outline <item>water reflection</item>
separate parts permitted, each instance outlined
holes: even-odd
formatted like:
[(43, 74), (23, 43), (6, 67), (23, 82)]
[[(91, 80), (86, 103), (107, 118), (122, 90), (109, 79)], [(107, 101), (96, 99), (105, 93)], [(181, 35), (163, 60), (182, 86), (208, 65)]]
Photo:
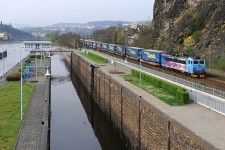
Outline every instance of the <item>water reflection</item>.
[(51, 95), (51, 108), (52, 112), (51, 125), (51, 149), (56, 150), (63, 150), (61, 149), (70, 150), (102, 150), (126, 150), (125, 146), (116, 131), (111, 127), (110, 123), (104, 116), (104, 115), (98, 107), (94, 102), (86, 89), (81, 82), (77, 77), (73, 76), (73, 83), (67, 79), (69, 74), (63, 61), (61, 56), (57, 55), (52, 57), (52, 75), (54, 79), (52, 80)]
[(72, 81), (75, 88), (82, 103), (88, 117), (89, 121), (90, 121), (96, 135), (101, 145), (103, 150), (125, 150), (127, 149), (124, 142), (120, 140), (120, 137), (119, 132), (115, 131), (110, 124), (110, 123), (104, 115), (98, 106), (94, 101), (91, 96), (88, 92), (87, 90), (79, 79), (79, 78), (73, 75)]
[[(61, 60), (63, 56), (56, 55), (52, 57), (51, 72), (54, 79), (52, 82), (51, 93), (51, 108), (52, 112), (51, 125), (51, 149), (56, 150), (75, 150), (73, 149), (82, 150), (97, 150), (102, 149), (94, 133), (90, 123), (80, 101), (80, 100), (70, 80), (67, 80), (69, 73), (63, 61)], [(56, 78), (62, 79), (66, 79), (61, 82), (63, 80), (59, 80)]]

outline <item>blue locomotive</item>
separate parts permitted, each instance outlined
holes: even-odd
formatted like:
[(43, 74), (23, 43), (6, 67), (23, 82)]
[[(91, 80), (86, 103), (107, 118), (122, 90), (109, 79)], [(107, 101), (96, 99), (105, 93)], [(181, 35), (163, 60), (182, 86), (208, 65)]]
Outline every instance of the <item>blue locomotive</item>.
[(177, 56), (167, 54), (165, 51), (153, 50), (146, 50), (141, 48), (135, 47), (124, 46), (112, 44), (104, 43), (93, 41), (92, 40), (90, 45), (90, 41), (86, 40), (84, 41), (86, 42), (82, 41), (88, 46), (92, 48), (95, 44), (97, 48), (112, 53), (125, 56), (135, 60), (141, 60), (153, 65), (158, 65), (164, 68), (169, 68), (186, 74), (195, 77), (204, 77), (206, 69), (205, 60), (197, 57), (196, 58), (187, 56), (181, 56), (175, 55)]
[(206, 68), (205, 64), (205, 60), (204, 59), (188, 57), (178, 56), (174, 56), (166, 54), (162, 54), (161, 59), (161, 66), (168, 68), (169, 68), (180, 71), (180, 72), (185, 73), (194, 77), (204, 77)]

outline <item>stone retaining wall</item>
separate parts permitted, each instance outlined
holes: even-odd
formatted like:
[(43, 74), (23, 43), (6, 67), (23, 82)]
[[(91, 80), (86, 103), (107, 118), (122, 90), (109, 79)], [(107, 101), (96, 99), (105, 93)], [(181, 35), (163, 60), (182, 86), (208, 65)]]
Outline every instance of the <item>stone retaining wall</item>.
[(154, 149), (200, 149), (216, 149), (214, 147), (174, 120), (170, 117), (165, 114), (149, 103), (137, 94), (133, 92), (123, 85), (106, 74), (99, 68), (89, 62), (82, 57), (76, 54), (72, 54), (72, 77), (74, 72), (79, 76), (82, 81), (92, 95), (95, 101), (101, 109), (105, 114), (106, 118), (110, 121), (111, 125), (120, 131), (121, 136), (124, 140), (129, 149), (141, 149), (145, 150)]

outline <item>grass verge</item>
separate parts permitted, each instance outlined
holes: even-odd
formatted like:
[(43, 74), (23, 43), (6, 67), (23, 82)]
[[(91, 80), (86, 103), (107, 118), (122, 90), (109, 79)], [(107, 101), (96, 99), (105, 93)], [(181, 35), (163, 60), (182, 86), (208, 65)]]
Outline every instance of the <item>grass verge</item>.
[[(15, 82), (7, 82), (4, 86), (0, 88), (0, 149), (9, 150), (14, 149), (14, 147), (19, 131), (21, 127), (20, 112), (20, 82), (13, 81)], [(27, 109), (27, 107), (32, 96), (33, 90), (34, 92), (35, 85), (31, 84), (24, 84), (23, 87), (23, 117)]]
[(99, 63), (106, 63), (107, 61), (107, 59), (105, 58), (90, 52), (86, 53), (88, 52), (86, 50), (84, 54), (83, 52), (83, 55), (94, 62)]
[(130, 75), (121, 75), (121, 77), (122, 77), (126, 80), (137, 86), (138, 86), (147, 92), (161, 100), (168, 104), (172, 106), (177, 106), (186, 104), (184, 102), (180, 101), (180, 97), (166, 90), (161, 87), (158, 87), (145, 80), (142, 79), (140, 84), (140, 78), (137, 76), (132, 74)]

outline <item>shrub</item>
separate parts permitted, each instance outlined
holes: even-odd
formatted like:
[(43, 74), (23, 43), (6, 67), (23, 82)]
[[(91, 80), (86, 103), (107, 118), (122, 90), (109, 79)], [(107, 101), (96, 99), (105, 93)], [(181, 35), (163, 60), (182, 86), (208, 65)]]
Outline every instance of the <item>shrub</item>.
[[(24, 72), (26, 69), (26, 64), (24, 64), (23, 67), (22, 71)], [(18, 71), (21, 72), (21, 68), (19, 68)]]
[(190, 36), (184, 39), (184, 46), (187, 47), (191, 47), (195, 45), (195, 41), (192, 36)]
[(202, 14), (198, 12), (195, 12), (193, 16), (194, 21), (193, 26), (193, 27), (195, 30), (193, 31), (200, 30), (202, 27), (202, 23), (203, 25), (204, 18)]
[(188, 103), (189, 98), (189, 94), (185, 91), (181, 89), (177, 89), (176, 92), (177, 101), (180, 105)]
[(167, 45), (165, 40), (161, 38), (158, 38), (156, 41), (156, 49), (165, 49), (165, 48)]
[(24, 62), (29, 63), (34, 60), (30, 58), (28, 59)]
[(107, 59), (103, 57), (90, 52), (88, 52), (88, 56), (97, 61), (105, 63), (107, 62)]
[(19, 81), (21, 78), (21, 73), (17, 71), (15, 72), (13, 72), (9, 74), (6, 78), (7, 81)]
[(225, 69), (225, 58), (221, 57), (216, 63), (216, 68), (219, 69)]
[(193, 38), (195, 42), (196, 45), (200, 40), (202, 36), (202, 32), (200, 31), (195, 31), (192, 35)]
[[(189, 99), (189, 95), (186, 91), (186, 90), (178, 86), (165, 81), (159, 79), (151, 76), (147, 74), (143, 73), (142, 74), (142, 80), (143, 80), (150, 83), (155, 86), (155, 87), (164, 89), (166, 91), (171, 94), (175, 96), (178, 104), (182, 105), (188, 103)], [(132, 69), (131, 72), (134, 76), (139, 77), (140, 73), (139, 71)]]
[[(36, 59), (36, 55), (30, 55), (30, 59), (33, 59), (31, 60)], [(41, 59), (41, 55), (37, 55), (37, 59)], [(42, 58), (43, 60), (43, 55)]]
[(193, 17), (193, 22), (192, 22), (190, 27), (188, 28), (186, 32), (186, 36), (190, 36), (191, 35), (196, 31), (202, 30), (203, 26), (204, 18), (202, 14), (198, 12), (197, 12), (193, 14), (192, 19)]
[(132, 74), (139, 77), (139, 71), (132, 69), (131, 72)]
[(163, 81), (161, 82), (163, 82), (162, 87), (162, 88), (173, 95), (176, 95), (177, 91), (177, 89), (181, 88), (173, 84)]

